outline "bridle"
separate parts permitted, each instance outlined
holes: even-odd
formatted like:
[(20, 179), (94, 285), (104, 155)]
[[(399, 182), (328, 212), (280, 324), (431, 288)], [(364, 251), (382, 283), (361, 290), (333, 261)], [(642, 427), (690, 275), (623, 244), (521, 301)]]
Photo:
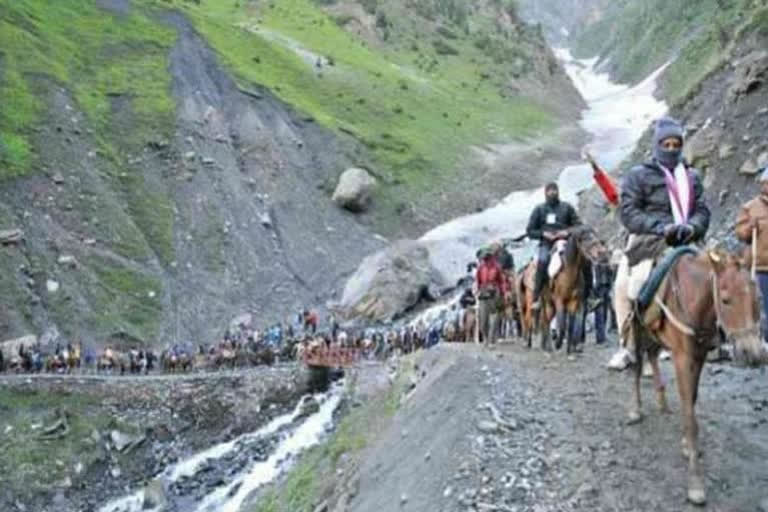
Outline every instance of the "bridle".
[[(752, 334), (759, 334), (760, 327), (759, 322), (754, 322), (746, 327), (730, 330), (727, 328), (722, 320), (722, 316), (719, 286), (719, 279), (717, 273), (711, 270), (710, 275), (710, 279), (712, 282), (714, 305), (716, 317), (716, 327), (720, 329), (725, 333), (727, 337), (735, 337)], [(745, 287), (749, 287), (748, 283)]]
[(727, 337), (737, 337), (742, 335), (759, 333), (759, 322), (754, 322), (747, 327), (735, 329), (729, 329), (722, 320), (723, 316), (721, 306), (718, 275), (714, 270), (710, 271), (708, 278), (712, 285), (712, 296), (715, 314), (715, 321), (714, 326), (710, 327), (693, 326), (685, 307), (681, 299), (678, 274), (675, 267), (670, 276), (673, 294), (676, 298), (677, 305), (683, 319), (679, 319), (658, 296), (654, 298), (654, 302), (660, 307), (673, 326), (683, 333), (693, 337), (700, 341), (709, 340), (715, 337), (719, 330), (723, 331)]

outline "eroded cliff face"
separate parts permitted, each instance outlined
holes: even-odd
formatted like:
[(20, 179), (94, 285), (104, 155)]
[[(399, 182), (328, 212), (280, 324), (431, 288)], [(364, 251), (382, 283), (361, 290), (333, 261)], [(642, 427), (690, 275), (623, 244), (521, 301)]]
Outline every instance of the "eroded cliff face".
[[(46, 121), (32, 134), (42, 172), (4, 182), (2, 189), (2, 227), (22, 229), (25, 241), (2, 247), (2, 307), (0, 311), (0, 339), (56, 327), (65, 337), (101, 342), (114, 338), (156, 343), (178, 340), (205, 341), (215, 339), (231, 317), (250, 310), (266, 321), (277, 321), (306, 304), (321, 304), (329, 298), (337, 281), (353, 269), (365, 254), (383, 245), (350, 214), (336, 207), (320, 189), (353, 161), (357, 143), (338, 136), (258, 87), (245, 90), (236, 84), (201, 37), (181, 14), (168, 14), (159, 19), (177, 33), (168, 57), (172, 96), (176, 104), (171, 137), (153, 136), (115, 156), (103, 153), (99, 132), (66, 89), (44, 81)], [(111, 134), (120, 148), (120, 136), (130, 138), (138, 127), (130, 94), (110, 94)]]

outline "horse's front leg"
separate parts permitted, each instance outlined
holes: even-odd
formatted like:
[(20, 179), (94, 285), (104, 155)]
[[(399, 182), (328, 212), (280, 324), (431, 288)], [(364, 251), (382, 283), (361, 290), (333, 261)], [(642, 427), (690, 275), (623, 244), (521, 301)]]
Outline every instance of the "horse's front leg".
[(567, 322), (568, 326), (567, 331), (567, 341), (568, 353), (581, 351), (580, 350), (581, 339), (583, 327), (583, 311), (578, 300), (574, 299), (569, 303), (568, 308)]
[(697, 359), (690, 354), (681, 351), (673, 355), (681, 403), (682, 420), (684, 437), (683, 442), (683, 453), (688, 459), (689, 464), (688, 487), (687, 497), (690, 502), (697, 505), (702, 505), (706, 503), (706, 493), (698, 459), (698, 426), (695, 414), (695, 396), (703, 361)]
[(642, 366), (642, 360), (644, 351), (638, 348), (636, 351), (636, 364), (633, 371), (635, 371), (633, 385), (633, 399), (634, 403), (632, 408), (629, 412), (627, 422), (630, 426), (642, 422), (642, 407), (641, 390)]
[[(560, 350), (562, 346), (563, 342), (566, 337), (568, 328), (568, 316), (565, 306), (562, 302), (557, 301), (555, 304), (557, 329), (557, 337), (555, 345), (555, 350)], [(570, 344), (567, 349), (568, 353), (570, 353)]]
[(648, 357), (653, 373), (654, 386), (656, 393), (657, 402), (661, 413), (666, 414), (672, 413), (668, 405), (666, 394), (666, 388), (659, 365), (659, 357), (660, 347), (656, 347), (648, 351)]
[(542, 307), (535, 312), (535, 328), (538, 330), (541, 342), (541, 350), (548, 352), (551, 350), (550, 345), (550, 338), (548, 316), (547, 306), (542, 303)]

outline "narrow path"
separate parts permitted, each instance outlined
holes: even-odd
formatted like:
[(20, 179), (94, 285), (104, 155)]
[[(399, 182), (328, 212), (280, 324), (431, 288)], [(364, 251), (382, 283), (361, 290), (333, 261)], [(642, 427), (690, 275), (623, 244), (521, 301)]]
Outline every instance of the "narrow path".
[[(571, 362), (562, 354), (548, 355), (516, 344), (488, 352), (473, 346), (440, 346), (434, 368), (427, 357), (424, 367), (427, 376), (416, 388), (382, 438), (370, 449), (360, 475), (360, 490), (349, 511), (538, 511), (659, 511), (670, 512), (696, 510), (685, 501), (687, 465), (680, 452), (681, 427), (673, 369), (669, 363), (663, 363), (673, 415), (662, 415), (657, 411), (650, 379), (643, 383), (646, 421), (632, 428), (624, 423), (631, 392), (631, 374), (611, 372), (603, 367), (613, 350), (589, 345), (586, 354)], [(764, 370), (746, 370), (727, 365), (707, 365), (702, 381), (698, 414), (710, 511), (757, 511), (768, 495), (768, 378)]]

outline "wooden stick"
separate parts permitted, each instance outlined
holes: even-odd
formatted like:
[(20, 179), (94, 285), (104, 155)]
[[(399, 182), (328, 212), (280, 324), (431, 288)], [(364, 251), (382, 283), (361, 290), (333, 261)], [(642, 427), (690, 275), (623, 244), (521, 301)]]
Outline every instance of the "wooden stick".
[(752, 253), (751, 274), (752, 281), (756, 281), (756, 269), (757, 249), (758, 235), (758, 231), (757, 227), (753, 227), (752, 232), (752, 245), (751, 249)]

